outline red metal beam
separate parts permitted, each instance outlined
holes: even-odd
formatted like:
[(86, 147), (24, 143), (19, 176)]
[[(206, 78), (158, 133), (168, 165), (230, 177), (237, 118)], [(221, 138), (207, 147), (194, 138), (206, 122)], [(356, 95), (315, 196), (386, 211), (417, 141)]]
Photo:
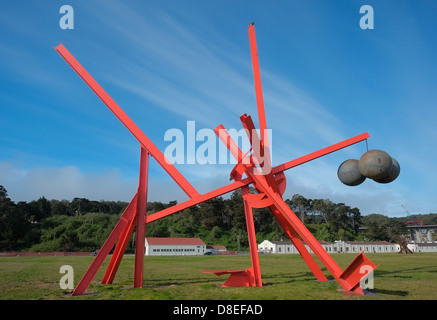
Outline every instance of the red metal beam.
[(270, 154), (264, 155), (263, 150), (268, 150), (269, 148), (267, 132), (267, 126), (263, 96), (262, 89), (260, 71), (258, 55), (255, 32), (254, 24), (253, 23), (249, 25), (249, 30), (248, 30), (253, 72), (258, 114), (260, 131), (261, 138), (261, 142), (263, 147), (260, 151), (262, 157), (266, 157), (268, 163), (270, 163)]
[(97, 82), (74, 57), (61, 43), (60, 45), (55, 48), (58, 52), (87, 84), (133, 135), (150, 153), (190, 198), (191, 197), (200, 195), (195, 189), (175, 167), (170, 162), (140, 129), (128, 116), (121, 108)]
[(130, 203), (122, 215), (120, 219), (100, 250), (90, 266), (74, 290), (72, 296), (84, 294), (88, 286), (92, 280), (106, 258), (110, 252), (118, 238), (125, 228), (135, 217), (135, 210), (137, 199), (137, 194), (134, 198)]
[(141, 147), (140, 174), (138, 192), (138, 198), (136, 210), (137, 211), (136, 216), (137, 221), (136, 226), (135, 258), (134, 277), (134, 288), (141, 288), (143, 285), (144, 252), (145, 248), (145, 226), (147, 222), (147, 195), (148, 173), (148, 164), (149, 152), (145, 149)]
[(291, 241), (314, 275), (318, 281), (327, 281), (326, 277), (314, 259), (298, 236), (296, 232), (283, 217), (279, 212), (277, 208), (272, 204), (269, 208)]
[(305, 163), (321, 157), (344, 148), (365, 140), (370, 137), (367, 132), (345, 140), (325, 148), (319, 150), (298, 158), (277, 166), (277, 167), (273, 168), (273, 173), (281, 172)]
[(249, 200), (252, 194), (250, 194), (248, 185), (241, 189), (243, 198), (247, 230), (248, 234), (249, 245), (252, 265), (253, 274), (255, 286), (260, 287), (262, 286), (261, 270), (260, 269), (258, 253), (258, 248), (256, 238), (256, 233), (254, 224), (253, 213), (252, 207)]
[(137, 219), (133, 218), (124, 228), (118, 240), (112, 255), (106, 271), (101, 283), (104, 284), (111, 284), (113, 281), (117, 272), (122, 259), (135, 228)]

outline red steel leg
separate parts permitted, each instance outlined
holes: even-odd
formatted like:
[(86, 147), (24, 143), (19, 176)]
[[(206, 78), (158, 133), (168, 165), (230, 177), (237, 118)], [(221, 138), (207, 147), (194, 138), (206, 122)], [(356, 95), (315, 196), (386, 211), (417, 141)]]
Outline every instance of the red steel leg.
[[(137, 219), (133, 218), (130, 223), (126, 225), (121, 234), (113, 253), (105, 274), (102, 280), (102, 284), (109, 284), (113, 282), (115, 276), (129, 242), (133, 233), (136, 224), (136, 220)], [(136, 203), (135, 206), (136, 208)]]
[(261, 179), (255, 175), (253, 177), (262, 188), (264, 193), (272, 200), (274, 205), (286, 220), (300, 236), (321, 261), (328, 270), (345, 290), (351, 290), (354, 286), (344, 279), (339, 278), (343, 272), (342, 270), (327, 252), (323, 248), (314, 236), (309, 231), (279, 195), (273, 192), (273, 190)]
[(252, 208), (247, 199), (250, 195), (248, 186), (242, 188), (242, 193), (243, 197), (247, 229), (251, 258), (253, 274), (255, 282), (255, 286), (261, 287), (262, 285), (261, 273), (260, 269), (256, 236), (253, 217), (253, 212)]
[(146, 214), (147, 210), (147, 188), (148, 166), (148, 158), (149, 154), (147, 150), (141, 147), (140, 183), (139, 181), (138, 196), (136, 222), (137, 227), (136, 232), (135, 264), (134, 275), (134, 288), (142, 287), (143, 283), (144, 252), (145, 248), (145, 228), (147, 216)]
[(137, 195), (136, 194), (134, 198), (130, 203), (123, 214), (121, 218), (107, 239), (95, 258), (90, 266), (76, 287), (72, 294), (73, 296), (78, 295), (84, 294), (87, 288), (97, 272), (100, 267), (110, 252), (118, 238), (127, 224), (135, 217), (135, 207)]
[(278, 211), (276, 207), (272, 205), (269, 208), (283, 229), (306, 263), (318, 281), (327, 281), (326, 277), (312, 256), (308, 251), (303, 243), (298, 236), (294, 230), (287, 222)]

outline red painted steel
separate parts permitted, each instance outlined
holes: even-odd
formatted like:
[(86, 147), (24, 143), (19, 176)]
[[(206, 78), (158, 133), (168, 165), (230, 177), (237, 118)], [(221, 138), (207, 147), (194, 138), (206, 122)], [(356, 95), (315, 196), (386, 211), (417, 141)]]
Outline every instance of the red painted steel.
[(55, 48), (59, 53), (96, 94), (116, 116), (134, 136), (149, 152), (183, 190), (187, 195), (191, 197), (199, 195), (199, 194), (189, 182), (185, 178), (170, 162), (139, 128), (97, 82), (85, 69), (71, 54), (61, 43), (60, 45)]
[[(249, 35), (249, 39), (251, 55), (255, 89), (260, 130), (261, 140), (261, 147), (260, 152), (262, 157), (266, 157), (265, 158), (267, 162), (263, 165), (271, 165), (269, 150), (269, 143), (267, 133), (267, 123), (265, 113), (264, 101), (263, 97), (259, 63), (255, 32), (254, 24), (251, 24), (248, 31)], [(264, 154), (264, 150), (268, 150), (267, 154)]]
[(147, 198), (148, 168), (148, 164), (149, 152), (145, 149), (141, 148), (140, 172), (138, 192), (137, 191), (138, 197), (136, 210), (136, 231), (135, 254), (134, 281), (134, 288), (142, 287), (143, 283), (144, 254), (145, 248), (145, 226), (147, 222)]
[(279, 212), (276, 207), (273, 205), (269, 207), (269, 208), (272, 213), (278, 221), (280, 225), (287, 235), (300, 254), (318, 281), (326, 281), (328, 280), (316, 262), (313, 257), (306, 248), (304, 244), (300, 239), (295, 231)]
[(129, 224), (126, 225), (121, 234), (112, 255), (108, 266), (104, 276), (101, 283), (104, 284), (111, 284), (113, 281), (126, 249), (132, 236), (136, 223), (136, 219), (132, 219)]
[(340, 276), (340, 279), (344, 280), (352, 285), (352, 289), (349, 290), (362, 295), (364, 293), (360, 285), (360, 281), (363, 277), (363, 273), (361, 269), (364, 266), (369, 267), (373, 270), (377, 268), (369, 258), (365, 256), (363, 252), (361, 252), (349, 265), (343, 272)]
[(244, 204), (246, 223), (247, 230), (248, 234), (249, 245), (251, 257), (253, 275), (254, 279), (254, 285), (260, 287), (262, 286), (261, 269), (260, 271), (258, 252), (258, 248), (256, 239), (256, 235), (253, 216), (253, 211), (249, 201), (250, 197), (255, 195), (250, 194), (249, 190), (249, 186), (245, 186), (247, 187), (242, 188), (242, 193)]
[(118, 238), (124, 229), (135, 217), (135, 209), (137, 198), (136, 194), (134, 198), (130, 203), (122, 215), (121, 218), (107, 239), (90, 266), (74, 290), (72, 295), (80, 295), (84, 294), (87, 288), (104, 261), (110, 252)]
[(256, 286), (253, 270), (253, 268), (249, 268), (245, 270), (205, 270), (201, 273), (213, 273), (218, 276), (225, 275), (230, 275), (229, 277), (221, 287), (251, 287)]
[[(249, 191), (249, 186), (245, 186), (241, 189), (244, 205), (246, 222), (252, 266), (245, 270), (213, 270), (201, 271), (205, 273), (214, 273), (217, 275), (229, 274), (230, 276), (222, 286), (225, 287), (236, 287), (245, 286), (262, 287), (262, 280), (259, 262), (258, 250), (253, 215), (253, 207), (261, 208), (265, 206), (259, 203), (261, 201), (257, 194), (251, 194)], [(253, 203), (257, 203), (259, 205), (252, 206)]]
[(334, 152), (357, 143), (366, 140), (370, 135), (366, 132), (338, 143), (332, 145), (327, 147), (298, 158), (277, 166), (273, 170), (274, 173), (283, 171), (300, 165), (316, 159)]

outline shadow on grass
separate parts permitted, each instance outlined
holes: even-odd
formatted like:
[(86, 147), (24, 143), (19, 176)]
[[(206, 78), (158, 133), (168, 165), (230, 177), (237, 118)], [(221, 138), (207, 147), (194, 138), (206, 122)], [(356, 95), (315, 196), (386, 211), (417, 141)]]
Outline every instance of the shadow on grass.
[[(412, 276), (408, 275), (403, 275), (401, 274), (406, 274), (418, 272), (418, 271), (425, 272), (433, 273), (437, 272), (436, 268), (432, 266), (423, 266), (425, 267), (420, 267), (405, 269), (393, 270), (389, 271), (378, 269), (375, 270), (375, 275), (380, 276), (390, 275), (394, 275), (394, 277), (401, 278), (412, 278)], [(431, 270), (426, 270), (426, 269), (430, 269)]]
[(407, 291), (395, 290), (377, 289), (372, 289), (371, 292), (375, 294), (389, 295), (398, 296), (407, 296), (408, 294), (408, 292)]
[(284, 284), (298, 282), (309, 281), (316, 280), (312, 272), (302, 272), (300, 273), (281, 273), (272, 275), (262, 276), (263, 284), (263, 286), (267, 286), (280, 284)]
[(147, 282), (149, 286), (156, 287), (168, 286), (175, 285), (199, 284), (208, 284), (212, 282), (213, 281), (217, 281), (223, 280), (224, 283), (227, 279), (228, 278), (225, 276), (218, 277), (216, 275), (214, 279), (214, 277), (208, 278), (203, 277), (195, 278), (175, 278), (163, 280), (156, 280), (149, 279), (151, 280), (146, 280), (143, 282)]

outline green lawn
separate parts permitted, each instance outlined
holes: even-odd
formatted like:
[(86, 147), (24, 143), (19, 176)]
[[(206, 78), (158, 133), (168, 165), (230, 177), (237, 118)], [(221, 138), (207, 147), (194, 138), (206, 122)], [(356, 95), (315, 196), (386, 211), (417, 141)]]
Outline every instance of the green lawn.
[[(410, 255), (392, 254), (365, 254), (376, 264), (381, 264), (374, 272), (374, 294), (363, 297), (350, 297), (339, 292), (340, 287), (336, 281), (317, 282), (299, 255), (259, 255), (263, 282), (262, 288), (223, 288), (219, 286), (227, 279), (226, 275), (219, 277), (213, 274), (203, 274), (201, 270), (224, 269), (245, 269), (250, 266), (250, 256), (205, 256), (183, 257), (145, 257), (144, 288), (132, 288), (134, 256), (124, 256), (113, 285), (101, 285), (100, 282), (106, 269), (109, 257), (100, 269), (84, 296), (71, 297), (71, 290), (62, 290), (59, 285), (59, 280), (64, 275), (58, 272), (62, 265), (71, 265), (74, 270), (74, 284), (76, 285), (92, 261), (94, 257), (0, 257), (0, 300), (21, 300), (38, 299), (61, 300), (94, 299), (106, 300), (110, 299), (123, 300), (143, 299), (148, 300), (240, 300), (293, 300), (307, 299), (316, 300), (329, 299), (358, 300), (365, 299), (389, 300), (437, 299), (437, 253), (417, 253)], [(332, 257), (343, 270), (355, 257), (351, 254), (333, 254)], [(332, 279), (326, 269), (322, 268), (328, 278)]]

